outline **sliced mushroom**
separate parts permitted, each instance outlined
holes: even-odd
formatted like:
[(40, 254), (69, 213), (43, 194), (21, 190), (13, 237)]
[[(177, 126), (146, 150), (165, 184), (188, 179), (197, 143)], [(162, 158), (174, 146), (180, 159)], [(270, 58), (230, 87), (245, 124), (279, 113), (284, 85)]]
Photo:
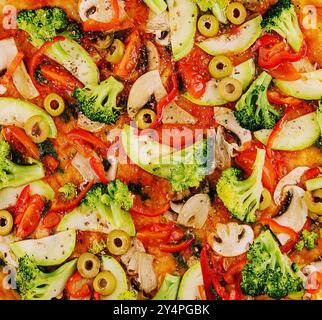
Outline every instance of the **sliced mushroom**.
[(174, 102), (173, 102), (166, 106), (163, 112), (162, 121), (165, 124), (195, 124), (197, 120), (189, 113), (180, 107)]
[(158, 15), (157, 15), (151, 10), (150, 10), (148, 19), (145, 30), (147, 33), (151, 33), (155, 35), (155, 39), (158, 44), (164, 46), (166, 46), (170, 44), (170, 40), (169, 33), (170, 32), (169, 17), (168, 11), (165, 11)]
[(281, 205), (283, 198), (283, 190), (285, 186), (294, 185), (295, 185), (300, 182), (301, 176), (310, 168), (308, 167), (297, 167), (290, 172), (280, 180), (275, 189), (273, 197), (274, 201), (277, 205)]
[(170, 207), (172, 211), (178, 214), (179, 214), (182, 209), (184, 205), (184, 203), (180, 202), (181, 203), (176, 203), (171, 201), (170, 203)]
[(209, 196), (206, 194), (196, 194), (187, 201), (182, 208), (179, 213), (177, 221), (178, 223), (187, 227), (192, 227), (197, 229), (201, 229), (204, 225), (207, 219), (209, 213), (211, 209), (211, 202)]
[(219, 126), (216, 133), (215, 142), (214, 146), (215, 150), (214, 155), (215, 159), (214, 163), (216, 168), (221, 169), (219, 170), (224, 170), (230, 167), (231, 167), (231, 160), (234, 154), (235, 144), (231, 144), (226, 141), (224, 135), (224, 130), (222, 126)]
[[(291, 202), (286, 212), (274, 219), (277, 222), (281, 225), (288, 227), (292, 229), (297, 232), (301, 231), (305, 224), (308, 216), (308, 210), (304, 198), (305, 191), (301, 188), (296, 186), (288, 186), (283, 189), (283, 195), (291, 194), (292, 197)], [(284, 245), (290, 238), (288, 234), (278, 233), (276, 235), (281, 244)]]
[(237, 256), (244, 253), (248, 251), (250, 245), (253, 241), (254, 237), (254, 233), (251, 227), (247, 225), (240, 225), (236, 223), (232, 222), (232, 223), (223, 224), (219, 223), (216, 225), (216, 229), (214, 233), (209, 235), (208, 242), (216, 253), (222, 256), (227, 257), (232, 257)]
[[(79, 2), (79, 15), (82, 21), (85, 21), (89, 19), (92, 19), (99, 22), (105, 22), (103, 23), (109, 22), (113, 19), (114, 15), (112, 8), (111, 0), (83, 0)], [(126, 18), (125, 5), (123, 1), (118, 0), (119, 12), (119, 20), (123, 20)]]
[(252, 136), (250, 131), (245, 129), (240, 126), (234, 115), (232, 110), (227, 108), (221, 107), (215, 107), (214, 109), (215, 119), (218, 124), (222, 126), (226, 129), (234, 133), (238, 138), (240, 142), (240, 146), (235, 145), (236, 151), (240, 151), (244, 148), (243, 147), (250, 143), (252, 140)]
[(121, 260), (122, 262), (125, 266), (129, 274), (133, 273), (137, 268), (137, 258), (135, 254), (138, 252), (145, 252), (145, 249), (141, 241), (136, 238), (133, 238), (131, 245), (131, 247), (126, 253), (121, 256)]
[(109, 181), (113, 181), (117, 178), (116, 177), (118, 165), (118, 159), (115, 157), (111, 156), (107, 159), (110, 165), (110, 166), (107, 172), (106, 176), (108, 180)]
[(164, 87), (158, 70), (154, 70), (146, 73), (136, 80), (131, 89), (129, 94), (127, 107), (127, 111), (130, 118), (134, 119), (139, 110), (144, 107), (144, 105), (148, 102), (152, 95), (154, 95), (156, 101), (159, 102), (163, 97), (167, 95), (167, 92)]
[(100, 131), (104, 129), (105, 125), (106, 124), (94, 121), (93, 121), (86, 117), (83, 113), (79, 112), (78, 114), (77, 125), (81, 128), (90, 132), (95, 133)]
[(159, 70), (160, 64), (160, 60), (158, 51), (156, 47), (151, 41), (147, 41), (146, 46), (148, 57), (148, 71)]

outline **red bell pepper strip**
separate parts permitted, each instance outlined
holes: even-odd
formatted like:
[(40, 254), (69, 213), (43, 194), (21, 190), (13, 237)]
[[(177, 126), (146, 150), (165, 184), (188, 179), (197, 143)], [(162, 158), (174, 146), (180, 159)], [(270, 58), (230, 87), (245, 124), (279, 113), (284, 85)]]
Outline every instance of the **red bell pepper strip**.
[(31, 59), (29, 63), (29, 73), (31, 77), (31, 79), (33, 83), (36, 87), (39, 87), (39, 85), (36, 79), (35, 78), (35, 72), (39, 64), (39, 62), (42, 57), (45, 53), (48, 48), (56, 42), (65, 40), (65, 37), (61, 36), (55, 36), (52, 41), (48, 41), (43, 44), (34, 54)]
[(320, 291), (321, 286), (322, 282), (322, 273), (317, 271), (310, 273), (305, 285), (305, 290), (309, 293), (314, 294)]
[(265, 35), (258, 39), (252, 47), (252, 51), (254, 52), (261, 48), (262, 47), (267, 47), (267, 46), (279, 43), (281, 40), (281, 38), (277, 36), (268, 34)]
[(292, 52), (292, 50), (281, 38), (280, 41), (276, 43), (272, 42), (272, 43), (265, 46), (261, 46), (259, 49), (259, 54), (258, 63), (262, 68), (269, 69), (274, 68), (284, 62), (294, 62), (299, 60), (304, 57), (307, 51), (307, 46), (304, 40), (300, 52)]
[(161, 244), (160, 246), (160, 250), (163, 252), (172, 253), (182, 251), (190, 247), (190, 246), (194, 241), (195, 240), (193, 236), (192, 238), (186, 240), (178, 244)]
[(26, 210), (23, 214), (22, 220), (21, 221), (18, 226), (17, 230), (16, 235), (21, 238), (24, 238), (28, 236), (35, 231), (39, 223), (41, 214), (44, 208), (44, 202), (41, 196), (36, 194), (37, 195), (32, 195), (28, 204), (28, 206)]
[(59, 212), (66, 212), (71, 210), (77, 207), (81, 201), (85, 196), (88, 191), (92, 186), (94, 182), (92, 181), (90, 181), (87, 185), (77, 196), (77, 197), (68, 202), (64, 203), (54, 203), (51, 208), (50, 211)]
[(49, 229), (54, 227), (59, 224), (60, 220), (61, 220), (61, 216), (56, 212), (48, 212), (44, 218), (42, 222), (42, 223), (44, 226), (44, 227)]
[(319, 167), (309, 168), (306, 172), (305, 171), (301, 178), (301, 182), (303, 183), (308, 180), (313, 179), (317, 177), (321, 174), (321, 171)]
[(58, 168), (60, 163), (59, 160), (58, 160), (54, 157), (50, 155), (46, 155), (44, 158), (44, 163), (45, 167), (51, 171), (52, 172), (53, 172)]
[(224, 276), (224, 280), (225, 280), (227, 284), (231, 284), (235, 283), (236, 279), (235, 280), (236, 275), (240, 274), (244, 267), (246, 263), (246, 259), (242, 259), (244, 260), (237, 261), (232, 263), (229, 267), (227, 271)]
[(107, 145), (100, 139), (93, 134), (85, 130), (81, 129), (72, 129), (67, 135), (68, 138), (74, 140), (74, 139), (83, 140), (87, 142), (93, 146), (95, 148), (97, 148), (101, 150), (105, 150), (107, 149)]
[(268, 72), (273, 78), (286, 81), (295, 81), (301, 79), (301, 73), (296, 70), (292, 63), (288, 62), (282, 62), (282, 63), (277, 66), (277, 67), (269, 69), (267, 69)]
[(83, 155), (83, 156), (88, 158), (89, 157), (97, 156), (96, 152), (95, 152), (90, 144), (85, 141), (81, 139), (73, 139), (69, 141), (77, 151), (78, 152)]
[[(91, 289), (88, 283), (84, 283), (84, 284), (80, 286), (79, 283), (85, 279), (80, 275), (81, 274), (77, 271), (68, 279), (67, 283), (66, 288), (68, 296), (76, 299), (85, 298), (91, 295)], [(80, 288), (77, 287), (81, 286), (80, 287)]]
[(164, 242), (168, 242), (170, 238), (173, 231), (174, 226), (173, 223), (161, 224), (163, 223), (154, 223), (154, 224), (147, 226), (144, 227), (139, 230), (138, 229), (137, 235), (136, 235), (139, 240), (143, 241)]
[(91, 167), (102, 183), (106, 184), (109, 182), (106, 176), (106, 173), (103, 166), (102, 162), (96, 157), (91, 157), (89, 161)]
[(280, 93), (276, 91), (269, 90), (267, 94), (268, 99), (270, 103), (275, 105), (287, 107), (290, 106), (296, 107), (301, 105), (303, 103), (302, 100), (292, 97), (288, 97), (284, 96)]
[(287, 252), (292, 249), (299, 239), (299, 234), (291, 228), (284, 226), (281, 225), (273, 219), (264, 218), (258, 221), (264, 225), (268, 225), (271, 230), (275, 233), (284, 233), (289, 235), (290, 236), (290, 240), (284, 245), (280, 248), (283, 253)]
[(166, 212), (169, 209), (170, 205), (171, 204), (167, 203), (163, 206), (159, 207), (148, 207), (143, 204), (139, 196), (137, 194), (134, 199), (133, 205), (131, 209), (130, 210), (131, 213), (144, 215), (145, 216), (152, 217), (159, 216)]
[(40, 159), (39, 151), (38, 150), (36, 144), (32, 142), (32, 141), (27, 135), (23, 129), (12, 125), (8, 125), (3, 128), (2, 131), (6, 140), (10, 142), (12, 138), (17, 141), (29, 152), (32, 157), (38, 160)]
[(157, 105), (156, 110), (156, 114), (157, 112), (155, 119), (150, 126), (150, 128), (154, 128), (158, 126), (161, 122), (162, 120), (163, 114), (165, 107), (175, 99), (177, 95), (178, 91), (178, 83), (176, 75), (173, 73), (171, 78), (172, 82), (172, 89), (168, 95), (161, 99)]
[(200, 256), (200, 260), (203, 278), (205, 290), (208, 299), (211, 300), (217, 300), (216, 295), (213, 293), (212, 288), (214, 289), (221, 299), (225, 300), (229, 300), (230, 299), (230, 295), (229, 294), (226, 290), (220, 283), (215, 271), (213, 268), (213, 264), (210, 260), (208, 256), (210, 248), (208, 244), (202, 249)]
[(25, 55), (21, 52), (18, 52), (12, 61), (9, 65), (6, 72), (2, 78), (0, 79), (0, 83), (3, 85), (7, 85), (12, 77), (15, 71), (21, 62), (24, 56)]
[(14, 212), (15, 217), (16, 217), (23, 214), (26, 210), (29, 202), (30, 196), (30, 185), (26, 185), (22, 190), (17, 200)]
[(97, 293), (99, 292), (94, 292), (93, 296), (94, 300), (101, 300), (101, 294)]
[(40, 68), (41, 75), (49, 81), (55, 86), (59, 88), (64, 88), (70, 91), (72, 91), (76, 88), (82, 88), (83, 84), (79, 81), (66, 70), (57, 67), (52, 65), (42, 65)]

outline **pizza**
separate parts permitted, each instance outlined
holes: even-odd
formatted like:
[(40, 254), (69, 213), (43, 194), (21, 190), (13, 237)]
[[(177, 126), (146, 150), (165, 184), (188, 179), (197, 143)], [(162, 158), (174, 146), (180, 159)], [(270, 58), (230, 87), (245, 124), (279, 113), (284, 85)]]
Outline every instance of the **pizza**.
[(6, 0), (1, 3), (0, 50), (0, 250), (1, 273), (0, 300), (261, 300), (265, 299), (322, 300), (322, 69), (322, 5), (318, 0), (238, 0), (51, 0)]

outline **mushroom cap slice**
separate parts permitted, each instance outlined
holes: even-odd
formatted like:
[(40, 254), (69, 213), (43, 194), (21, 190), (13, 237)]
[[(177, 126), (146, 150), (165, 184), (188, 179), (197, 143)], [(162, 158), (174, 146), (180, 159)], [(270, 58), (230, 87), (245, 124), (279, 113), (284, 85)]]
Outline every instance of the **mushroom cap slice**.
[(197, 120), (189, 113), (180, 107), (174, 102), (172, 102), (166, 106), (163, 112), (162, 119), (162, 123), (167, 124), (195, 124)]
[[(286, 212), (274, 219), (277, 222), (281, 225), (288, 227), (292, 229), (297, 232), (301, 231), (305, 224), (308, 216), (308, 210), (304, 198), (305, 191), (301, 188), (296, 186), (288, 186), (283, 189), (284, 195), (288, 193), (292, 193), (292, 199), (289, 207)], [(290, 238), (287, 234), (280, 233), (275, 235), (283, 246)]]
[(158, 70), (154, 70), (149, 72), (148, 72), (143, 75), (136, 80), (131, 89), (129, 94), (127, 107), (127, 111), (130, 118), (133, 120), (141, 108), (146, 104), (152, 95), (154, 95), (156, 101), (158, 102), (168, 94), (164, 87)]
[(237, 223), (234, 222), (225, 224), (218, 223), (216, 226), (216, 231), (208, 236), (208, 242), (211, 246), (214, 251), (218, 254), (225, 257), (232, 257), (237, 256), (244, 253), (248, 250), (250, 245), (254, 239), (254, 233), (251, 227), (247, 225), (240, 225)]
[(305, 166), (304, 166), (302, 167), (298, 167), (294, 169), (281, 179), (277, 185), (275, 189), (273, 197), (276, 204), (279, 205), (282, 203), (283, 197), (283, 191), (284, 187), (292, 185), (296, 185), (300, 180), (302, 175), (310, 168)]
[(182, 225), (189, 227), (192, 227), (198, 229), (202, 228), (206, 221), (210, 210), (211, 210), (211, 202), (209, 196), (206, 194), (196, 194), (189, 199), (184, 205), (180, 211), (178, 217), (177, 222)]

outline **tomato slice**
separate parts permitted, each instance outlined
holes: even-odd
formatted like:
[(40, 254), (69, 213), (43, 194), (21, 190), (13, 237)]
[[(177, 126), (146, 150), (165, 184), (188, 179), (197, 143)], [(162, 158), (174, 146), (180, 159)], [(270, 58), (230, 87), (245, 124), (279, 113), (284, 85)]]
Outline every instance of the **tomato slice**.
[(78, 271), (77, 271), (68, 279), (67, 283), (66, 288), (68, 296), (78, 299), (79, 298), (85, 298), (91, 295), (91, 289), (89, 285), (89, 280), (82, 277)]
[[(30, 185), (26, 185), (22, 190), (17, 200), (15, 208), (14, 214), (16, 217), (22, 215), (25, 211), (27, 208), (29, 202), (30, 196)], [(22, 219), (22, 216), (21, 217)]]
[(56, 212), (48, 212), (44, 218), (42, 222), (45, 227), (45, 228), (49, 228), (49, 229), (54, 227), (59, 224), (60, 220), (61, 220), (61, 216)]
[(299, 79), (301, 79), (301, 75), (295, 68), (292, 64), (293, 63), (285, 62), (280, 63), (277, 67), (270, 69), (268, 69), (269, 74), (274, 78), (287, 81), (295, 81)]
[[(277, 180), (277, 178), (275, 170), (271, 160), (266, 156), (265, 161), (262, 178), (263, 184), (270, 192), (274, 192), (276, 186)], [(252, 169), (256, 158), (256, 154), (257, 154), (256, 148), (251, 148), (249, 149), (244, 151), (239, 154), (235, 159), (236, 163), (248, 174), (252, 174)]]
[(203, 95), (206, 89), (206, 84), (211, 78), (210, 74), (208, 70), (208, 65), (210, 60), (210, 56), (197, 47), (193, 47), (195, 48), (190, 52), (188, 56), (180, 60), (178, 64), (179, 68), (179, 72), (181, 76), (185, 86), (189, 94), (198, 99)]
[(26, 210), (23, 215), (21, 222), (20, 222), (17, 230), (16, 235), (21, 238), (24, 238), (28, 236), (32, 233), (34, 232), (38, 225), (40, 220), (41, 214), (44, 208), (44, 202), (41, 196), (36, 194), (31, 196), (28, 206)]

